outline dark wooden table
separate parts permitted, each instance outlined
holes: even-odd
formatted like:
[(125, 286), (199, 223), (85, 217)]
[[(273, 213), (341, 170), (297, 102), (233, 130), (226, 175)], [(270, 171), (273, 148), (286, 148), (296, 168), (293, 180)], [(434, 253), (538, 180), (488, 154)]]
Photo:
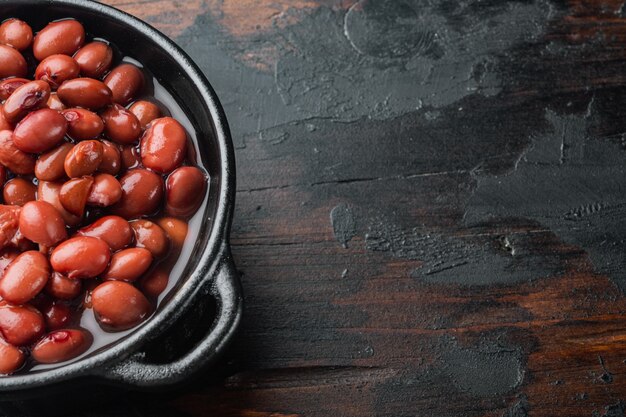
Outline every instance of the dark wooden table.
[(232, 235), (233, 252), (242, 275), (246, 306), (241, 331), (224, 363), (186, 389), (171, 394), (126, 394), (108, 415), (181, 416), (439, 416), (623, 416), (626, 405), (626, 8), (622, 0), (517, 1), (489, 0), (107, 0), (112, 4), (149, 22), (173, 38), (198, 62), (220, 95), (230, 121), (237, 150), (238, 196)]

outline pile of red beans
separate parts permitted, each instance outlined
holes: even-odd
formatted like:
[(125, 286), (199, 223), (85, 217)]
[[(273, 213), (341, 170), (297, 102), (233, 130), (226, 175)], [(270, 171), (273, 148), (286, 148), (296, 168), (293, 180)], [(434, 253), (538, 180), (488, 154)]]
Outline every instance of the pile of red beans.
[(207, 174), (194, 165), (193, 151), (185, 128), (176, 119), (162, 116), (168, 110), (146, 95), (147, 75), (143, 69), (117, 58), (111, 45), (101, 40), (87, 42), (84, 28), (80, 22), (70, 19), (52, 22), (35, 34), (29, 24), (17, 19), (8, 19), (0, 25), (0, 181), (3, 186), (3, 203), (0, 207), (0, 374), (9, 374), (39, 364), (52, 364), (71, 360), (88, 351), (95, 335), (80, 326), (82, 314), (93, 314), (103, 331), (116, 332), (133, 328), (147, 319), (154, 310), (160, 294), (167, 288), (170, 272), (178, 258), (187, 233), (187, 220), (194, 215), (204, 201), (208, 186)]

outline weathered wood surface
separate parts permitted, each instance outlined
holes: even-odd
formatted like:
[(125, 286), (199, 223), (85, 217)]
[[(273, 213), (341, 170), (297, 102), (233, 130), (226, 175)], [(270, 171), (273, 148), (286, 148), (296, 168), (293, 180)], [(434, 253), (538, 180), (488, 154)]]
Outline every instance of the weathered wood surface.
[(218, 91), (229, 117), (237, 149), (238, 197), (232, 236), (233, 252), (243, 276), (246, 305), (242, 329), (223, 366), (184, 391), (165, 395), (129, 395), (114, 406), (111, 415), (127, 409), (137, 416), (600, 416), (623, 416), (626, 405), (626, 153), (626, 7), (621, 0), (520, 1), (436, 0), (107, 0), (112, 4), (153, 24), (177, 41), (198, 62)]

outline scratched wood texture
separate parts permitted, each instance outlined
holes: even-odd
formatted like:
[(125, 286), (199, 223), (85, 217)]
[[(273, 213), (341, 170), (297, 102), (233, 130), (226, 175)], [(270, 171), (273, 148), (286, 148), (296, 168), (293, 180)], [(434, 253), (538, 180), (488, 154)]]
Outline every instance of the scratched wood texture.
[(626, 409), (626, 128), (626, 7), (621, 0), (376, 0), (109, 0), (105, 2), (147, 21), (171, 37), (193, 57), (213, 83), (227, 111), (237, 149), (238, 193), (231, 245), (245, 288), (245, 313), (240, 333), (222, 364), (186, 388), (169, 394), (121, 394), (112, 409), (102, 408), (96, 415), (177, 416), (506, 416), (623, 416)]

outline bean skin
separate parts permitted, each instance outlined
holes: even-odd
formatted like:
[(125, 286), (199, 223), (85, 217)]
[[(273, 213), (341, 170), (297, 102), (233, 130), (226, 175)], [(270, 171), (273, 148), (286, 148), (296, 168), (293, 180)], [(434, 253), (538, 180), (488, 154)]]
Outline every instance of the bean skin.
[(29, 82), (17, 88), (5, 102), (3, 108), (3, 112), (6, 120), (11, 124), (15, 124), (25, 117), (29, 113), (35, 110), (45, 107), (50, 96), (51, 91), (49, 84), (44, 81), (39, 80)]
[(24, 346), (33, 342), (43, 334), (45, 327), (45, 322), (43, 317), (40, 312), (30, 305), (14, 306), (9, 304), (4, 301), (0, 301), (0, 331), (5, 340), (9, 343), (16, 346)]
[(17, 177), (8, 181), (4, 186), (3, 193), (3, 197), (5, 204), (22, 206), (28, 202), (36, 200), (37, 187), (33, 183), (22, 178)]
[(57, 54), (62, 54), (71, 56), (84, 44), (85, 38), (85, 32), (82, 24), (73, 19), (69, 19), (50, 23), (35, 36), (33, 44), (33, 52), (35, 57), (38, 61), (42, 61), (49, 56)]
[(51, 88), (55, 90), (65, 81), (76, 78), (79, 76), (80, 69), (78, 63), (72, 58), (66, 55), (56, 54), (45, 58), (37, 67), (35, 73), (35, 79), (44, 81), (50, 84)]
[(104, 80), (104, 83), (111, 89), (113, 97), (113, 102), (125, 106), (129, 104), (136, 96), (143, 87), (145, 81), (143, 73), (139, 68), (132, 64), (123, 63), (112, 70)]
[(121, 159), (121, 154), (119, 149), (116, 144), (106, 140), (102, 140), (101, 142), (103, 146), (103, 154), (102, 161), (98, 167), (98, 171), (104, 173), (112, 175), (117, 175), (120, 171), (122, 162)]
[(93, 174), (98, 168), (102, 161), (104, 149), (101, 143), (95, 140), (90, 140), (86, 141), (80, 142), (74, 146), (67, 155), (64, 164), (65, 171), (68, 177), (75, 178)]
[(141, 219), (130, 222), (135, 237), (136, 247), (140, 248), (144, 248), (150, 251), (154, 258), (159, 259), (163, 258), (169, 250), (170, 243), (167, 235), (163, 229), (159, 225), (148, 220)]
[(60, 112), (66, 109), (66, 107), (62, 101), (59, 98), (56, 92), (52, 93), (51, 93), (47, 103), (47, 105), (49, 108)]
[(57, 272), (53, 272), (50, 277), (44, 289), (46, 293), (55, 298), (62, 300), (72, 300), (80, 295), (82, 288), (82, 280), (70, 279)]
[(48, 181), (55, 181), (64, 177), (65, 175), (64, 162), (67, 155), (73, 147), (72, 144), (65, 142), (48, 152), (39, 156), (35, 165), (35, 175), (39, 180)]
[(177, 121), (170, 117), (164, 117), (153, 121), (144, 134), (141, 140), (141, 156), (142, 164), (146, 167), (160, 173), (169, 173), (181, 165), (186, 155), (187, 139), (187, 135), (183, 126)]
[(2, 109), (3, 107), (0, 103), (0, 131), (7, 130), (13, 131), (13, 125), (8, 122), (5, 118), (3, 110)]
[(122, 166), (124, 170), (130, 170), (136, 168), (141, 167), (141, 162), (140, 157), (138, 154), (138, 150), (133, 146), (121, 146), (121, 154)]
[(12, 18), (4, 21), (0, 26), (0, 43), (10, 46), (19, 51), (22, 51), (28, 48), (31, 44), (33, 40), (33, 32), (31, 27), (25, 22), (18, 19)]
[(110, 104), (112, 99), (112, 92), (105, 84), (97, 80), (89, 78), (76, 78), (65, 82), (58, 88), (57, 93), (62, 102), (69, 107), (81, 107), (93, 110), (97, 110)]
[(60, 192), (63, 184), (49, 181), (39, 181), (37, 195), (37, 200), (47, 202), (54, 206), (61, 216), (67, 225), (72, 227), (76, 226), (81, 222), (82, 218), (74, 215), (67, 211), (60, 202)]
[(88, 350), (93, 341), (93, 337), (86, 330), (78, 329), (65, 329), (54, 331), (47, 335), (40, 341), (35, 346), (32, 350), (32, 357), (38, 362), (44, 364), (52, 364), (70, 360), (79, 356)]
[(129, 224), (126, 220), (118, 216), (105, 216), (88, 226), (81, 229), (77, 233), (78, 236), (87, 236), (102, 239), (108, 245), (112, 252), (116, 252), (130, 245), (133, 238), (133, 233)]
[(51, 247), (67, 238), (67, 233), (64, 221), (57, 209), (51, 204), (44, 201), (32, 201), (25, 204), (20, 213), (19, 222), (19, 228), (22, 234), (28, 239), (36, 243)]
[(5, 100), (18, 88), (25, 84), (30, 82), (30, 80), (23, 78), (18, 78), (14, 77), (12, 78), (8, 78), (0, 81), (0, 100)]
[(0, 78), (15, 77), (25, 77), (27, 74), (27, 64), (25, 59), (20, 52), (10, 46), (0, 45)]
[(10, 375), (20, 369), (24, 363), (26, 358), (25, 354), (18, 348), (8, 343), (1, 338), (0, 339), (0, 374), (6, 375)]
[(144, 293), (149, 297), (156, 298), (162, 294), (167, 287), (169, 280), (169, 272), (162, 267), (158, 267), (143, 277), (140, 281), (140, 286)]
[(155, 104), (151, 102), (143, 100), (141, 100), (132, 104), (132, 105), (129, 109), (137, 118), (139, 120), (141, 128), (145, 129), (152, 121), (161, 117), (161, 111), (159, 107)]
[(9, 246), (13, 246), (17, 234), (19, 229), (19, 220), (21, 209), (21, 207), (17, 206), (0, 205), (0, 249), (4, 249)]
[(117, 104), (108, 107), (101, 115), (103, 121), (105, 126), (105, 132), (108, 138), (117, 143), (124, 145), (133, 143), (138, 140), (141, 133), (141, 127), (139, 121), (135, 115), (128, 110)]
[(188, 232), (188, 225), (186, 222), (176, 218), (168, 217), (160, 219), (157, 222), (166, 233), (172, 243), (172, 248), (175, 253), (179, 253), (182, 249)]
[(106, 43), (99, 41), (94, 41), (84, 46), (75, 53), (74, 58), (80, 67), (80, 71), (83, 76), (92, 78), (99, 79), (109, 70), (113, 59), (113, 52), (111, 47)]
[(6, 249), (1, 252), (0, 253), (0, 279), (4, 276), (4, 272), (7, 266), (16, 258), (20, 255), (20, 252), (14, 249)]
[(35, 111), (29, 114), (18, 123), (13, 133), (12, 139), (16, 147), (21, 150), (28, 153), (40, 153), (45, 152), (53, 148), (63, 141), (67, 130), (67, 121), (58, 111), (46, 108)]
[(92, 206), (108, 207), (118, 202), (122, 196), (122, 189), (118, 180), (110, 174), (99, 174), (94, 177), (94, 182), (89, 192), (87, 203)]
[(60, 192), (59, 199), (64, 208), (69, 212), (79, 217), (83, 216), (92, 185), (94, 184), (94, 178), (90, 176), (85, 176), (80, 178), (73, 178), (62, 185)]
[(36, 161), (34, 156), (18, 149), (13, 142), (12, 138), (13, 132), (8, 130), (0, 131), (0, 163), (14, 173), (21, 175), (29, 175), (34, 173), (35, 163)]
[(160, 206), (163, 200), (163, 181), (161, 177), (153, 172), (143, 169), (134, 169), (129, 171), (119, 180), (122, 188), (122, 197), (118, 203), (112, 207), (112, 212), (127, 219), (131, 219), (154, 213)]
[(102, 118), (95, 113), (85, 109), (77, 108), (72, 108), (61, 111), (61, 113), (68, 122), (68, 135), (72, 138), (78, 141), (98, 138), (97, 137), (104, 131), (104, 124)]
[(50, 261), (54, 270), (55, 271), (65, 275), (71, 279), (77, 279), (94, 278), (101, 274), (106, 268), (110, 260), (110, 249), (106, 242), (98, 238), (83, 236), (79, 236), (67, 240), (56, 247), (53, 251), (50, 257)]
[(18, 305), (27, 303), (43, 290), (50, 276), (50, 266), (47, 257), (38, 251), (28, 251), (21, 254), (5, 269), (3, 278), (0, 281), (0, 296), (5, 300), (13, 304)]
[(153, 258), (151, 253), (147, 249), (139, 248), (130, 248), (119, 251), (111, 257), (111, 261), (109, 266), (102, 276), (102, 280), (117, 280), (130, 282), (134, 282), (144, 274), (152, 264)]
[(204, 199), (207, 187), (207, 179), (202, 171), (195, 167), (184, 166), (177, 169), (168, 176), (166, 183), (166, 214), (176, 217), (187, 218), (191, 216), (198, 210)]
[(99, 285), (92, 293), (91, 297), (93, 310), (100, 325), (107, 331), (121, 331), (134, 327), (146, 319), (150, 313), (151, 309), (151, 305), (144, 295), (137, 289), (130, 284), (120, 281), (109, 281)]

